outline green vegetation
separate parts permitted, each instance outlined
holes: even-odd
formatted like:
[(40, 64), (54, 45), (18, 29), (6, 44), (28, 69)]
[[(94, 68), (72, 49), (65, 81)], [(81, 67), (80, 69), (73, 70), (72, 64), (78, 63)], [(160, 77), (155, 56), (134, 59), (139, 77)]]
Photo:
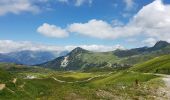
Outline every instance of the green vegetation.
[(82, 56), (83, 61), (88, 63), (92, 63), (97, 62), (95, 63), (107, 62), (111, 63), (118, 59), (116, 56), (114, 56), (112, 52), (105, 52), (101, 53), (93, 52), (89, 52), (91, 53), (86, 53), (82, 55), (83, 57)]
[(165, 55), (163, 56), (157, 57), (146, 62), (134, 65), (135, 66), (131, 68), (131, 70), (140, 72), (151, 73), (157, 73), (166, 74), (170, 74), (170, 55)]
[[(36, 70), (40, 69), (35, 67), (34, 67), (31, 72), (29, 68), (22, 71), (16, 71), (21, 69), (21, 67), (20, 66), (17, 70), (16, 66), (18, 65), (14, 65), (16, 69), (15, 70), (11, 70), (12, 66), (6, 71), (3, 69), (4, 70), (0, 70), (0, 76), (4, 76), (0, 78), (1, 82), (0, 84), (6, 84), (5, 88), (1, 90), (0, 91), (0, 99), (7, 100), (11, 99), (16, 100), (31, 100), (42, 100), (46, 99), (51, 100), (57, 99), (58, 100), (75, 100), (80, 99), (95, 100), (102, 99), (106, 100), (119, 99), (134, 99), (138, 98), (149, 99), (153, 100), (155, 95), (157, 97), (161, 96), (152, 92), (156, 91), (160, 86), (163, 87), (160, 77), (153, 74), (145, 74), (138, 72), (132, 72), (127, 70), (121, 71), (119, 71), (91, 72), (92, 73), (86, 72), (79, 72), (81, 71), (73, 72), (53, 71), (44, 69), (43, 71), (42, 69), (38, 72), (34, 70)], [(3, 68), (3, 64), (1, 64), (1, 68)]]
[[(163, 75), (158, 74), (156, 73), (166, 74), (170, 74), (170, 57), (169, 53), (170, 47), (168, 43), (163, 42), (159, 42), (154, 47), (148, 48), (140, 48), (129, 50), (110, 52), (101, 52), (103, 53), (92, 52), (79, 48), (77, 48), (64, 57), (60, 57), (54, 60), (41, 65), (39, 65), (45, 68), (37, 67), (30, 67), (22, 65), (13, 64), (5, 63), (0, 63), (0, 99), (5, 100), (69, 100), (131, 100), (136, 100), (140, 99), (145, 100), (151, 100), (160, 99), (167, 100), (169, 90), (165, 88), (166, 81), (162, 80)], [(52, 68), (53, 69), (44, 69), (46, 68)]]

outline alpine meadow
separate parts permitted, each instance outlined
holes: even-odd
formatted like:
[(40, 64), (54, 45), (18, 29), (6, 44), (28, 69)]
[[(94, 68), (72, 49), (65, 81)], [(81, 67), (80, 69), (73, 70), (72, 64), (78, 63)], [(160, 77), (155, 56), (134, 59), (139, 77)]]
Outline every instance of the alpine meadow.
[(83, 0), (0, 0), (0, 100), (170, 100), (170, 11), (170, 0)]

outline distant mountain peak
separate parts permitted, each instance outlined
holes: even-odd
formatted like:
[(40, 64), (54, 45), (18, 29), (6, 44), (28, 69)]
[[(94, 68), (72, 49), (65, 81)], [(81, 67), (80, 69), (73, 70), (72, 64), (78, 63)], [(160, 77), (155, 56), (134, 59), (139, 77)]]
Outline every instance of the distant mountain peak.
[(74, 49), (69, 53), (73, 54), (82, 53), (88, 52), (88, 50), (86, 50), (80, 47), (78, 47)]
[(157, 49), (166, 47), (166, 46), (170, 45), (168, 42), (164, 41), (158, 41), (154, 46), (153, 48)]
[(76, 47), (76, 48), (72, 50), (84, 50), (84, 49), (80, 47)]

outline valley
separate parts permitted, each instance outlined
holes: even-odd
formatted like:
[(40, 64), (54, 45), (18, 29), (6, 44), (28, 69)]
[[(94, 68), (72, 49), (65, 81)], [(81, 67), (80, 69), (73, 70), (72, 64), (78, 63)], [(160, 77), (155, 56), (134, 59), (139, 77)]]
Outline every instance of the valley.
[[(170, 94), (169, 95), (170, 81), (170, 69), (169, 65), (170, 60), (169, 49), (170, 45), (165, 42), (160, 41), (152, 47), (143, 49), (144, 48), (140, 48), (129, 50), (118, 50), (111, 52), (93, 52), (80, 48), (76, 48), (66, 55), (57, 58), (51, 61), (42, 64), (31, 66), (12, 63), (0, 63), (0, 99), (5, 100), (24, 100), (100, 100), (98, 99), (105, 100), (158, 100), (162, 99), (165, 100), (169, 100)], [(132, 52), (136, 52), (133, 55)], [(133, 62), (132, 59), (136, 59)], [(129, 51), (131, 53), (129, 56)]]
[(0, 100), (170, 100), (170, 0), (0, 0)]
[[(0, 94), (1, 92), (0, 98), (4, 100), (10, 99), (17, 100), (21, 98), (25, 100), (31, 100), (29, 99), (38, 100), (47, 100), (45, 99), (52, 100), (88, 100), (95, 99), (93, 100), (104, 99), (110, 99), (108, 100), (116, 99), (120, 100), (129, 99), (135, 99), (137, 98), (154, 100), (156, 98), (164, 98), (168, 100), (168, 97), (166, 96), (168, 92), (164, 90), (166, 86), (163, 80), (162, 79), (163, 77), (158, 75), (152, 74), (148, 74), (136, 72), (132, 72), (127, 70), (126, 71), (112, 72), (92, 72), (94, 73), (80, 72), (75, 71), (73, 72), (64, 72), (50, 71), (32, 72), (26, 71), (22, 72), (20, 71), (16, 72), (9, 71), (12, 72), (10, 75), (6, 75), (10, 78), (4, 80), (0, 82), (6, 85), (5, 86), (1, 91)], [(138, 80), (138, 83), (136, 83), (136, 80)]]

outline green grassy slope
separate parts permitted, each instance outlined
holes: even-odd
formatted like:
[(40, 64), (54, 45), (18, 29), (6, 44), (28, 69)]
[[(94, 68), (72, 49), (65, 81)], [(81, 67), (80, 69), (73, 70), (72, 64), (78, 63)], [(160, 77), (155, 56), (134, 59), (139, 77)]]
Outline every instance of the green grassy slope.
[[(155, 94), (152, 94), (151, 87), (147, 85), (151, 81), (156, 79), (159, 77), (152, 74), (144, 74), (140, 73), (128, 72), (124, 71), (126, 72), (113, 72), (109, 74), (111, 72), (99, 72), (93, 73), (71, 72), (54, 72), (43, 74), (45, 73), (14, 73), (16, 74), (24, 76), (36, 76), (36, 78), (34, 79), (27, 79), (20, 77), (16, 77), (18, 82), (14, 83), (11, 82), (13, 78), (8, 78), (8, 84), (6, 83), (7, 84), (5, 89), (1, 90), (0, 91), (0, 99), (7, 100), (11, 100), (9, 99), (16, 100), (38, 100), (36, 99), (45, 100), (72, 100), (83, 99), (92, 100), (105, 99), (109, 100), (121, 98), (122, 99), (129, 99), (138, 98), (140, 97), (145, 99), (152, 98), (149, 96), (155, 96)], [(139, 82), (139, 86), (135, 86), (135, 82), (136, 78)], [(53, 79), (53, 77), (57, 79), (66, 82), (60, 82)], [(89, 79), (92, 78), (92, 79), (88, 81), (84, 81), (82, 80), (87, 80)], [(144, 88), (143, 89), (144, 85), (149, 87)], [(156, 84), (160, 84), (155, 82), (154, 82)], [(73, 82), (74, 83), (69, 83), (69, 82)], [(41, 76), (44, 75), (43, 77)]]
[(82, 58), (84, 62), (90, 63), (94, 63), (94, 62), (98, 63), (103, 62), (111, 62), (109, 63), (116, 62), (114, 61), (119, 59), (115, 56), (115, 54), (114, 56), (112, 52), (105, 52), (101, 53), (100, 51), (100, 53), (96, 52), (90, 52), (92, 53), (87, 53), (82, 55), (83, 58)]
[(6, 82), (11, 79), (12, 79), (12, 75), (4, 70), (2, 69), (0, 69), (0, 82), (2, 83)]
[(159, 73), (166, 74), (170, 74), (170, 55), (163, 55), (165, 56), (160, 56), (150, 60), (143, 63), (138, 64), (134, 65), (135, 66), (131, 68), (131, 70), (136, 71), (142, 72)]
[[(51, 70), (44, 72), (44, 70), (41, 70), (37, 72), (34, 67), (32, 70), (26, 70), (17, 71), (23, 68), (24, 68), (24, 66), (19, 65), (21, 67), (17, 67), (18, 65), (13, 65), (13, 67), (9, 67), (6, 70), (4, 67), (8, 65), (4, 64), (1, 64), (0, 68), (4, 68), (3, 70), (0, 70), (0, 84), (6, 84), (6, 87), (2, 90), (0, 90), (0, 99), (5, 100), (61, 100), (78, 100), (76, 99), (83, 100), (98, 100), (100, 99), (107, 100), (122, 99), (120, 100), (129, 99), (133, 99), (140, 98), (145, 99), (154, 100), (154, 97), (158, 97), (163, 95), (159, 95), (154, 93), (161, 90), (158, 90), (159, 86), (163, 84), (162, 81), (160, 81), (159, 77), (153, 74), (145, 74), (138, 72), (132, 72), (127, 70), (121, 71), (91, 72), (73, 72), (71, 71), (67, 72), (63, 72), (51, 71)], [(28, 78), (28, 76), (34, 76), (34, 78)], [(14, 83), (13, 81), (14, 79), (18, 80)], [(138, 84), (135, 83), (136, 79), (138, 82)], [(10, 70), (13, 69), (14, 66), (15, 70)]]
[(58, 70), (85, 70), (90, 71), (92, 68), (92, 70), (96, 70), (104, 67), (107, 68), (114, 68), (114, 69), (119, 67), (127, 68), (131, 66), (136, 64), (145, 62), (156, 57), (168, 54), (170, 54), (170, 45), (168, 42), (164, 41), (159, 41), (152, 47), (146, 47), (138, 48), (127, 50), (116, 50), (112, 52), (93, 52), (80, 48), (81, 47), (76, 48), (69, 53), (68, 55), (61, 57), (57, 58), (54, 60), (47, 62), (43, 64), (37, 65), (39, 66), (47, 68), (50, 68)]
[[(73, 50), (69, 53), (69, 54), (63, 57), (56, 58), (55, 60), (50, 61), (43, 64), (37, 65), (39, 66), (47, 68), (50, 68), (58, 70), (88, 70), (94, 68), (112, 67), (112, 68), (119, 67), (130, 67), (116, 62), (121, 59), (119, 58), (112, 53), (114, 52), (93, 52), (85, 50), (81, 48), (77, 48)], [(64, 61), (64, 65), (63, 67), (63, 63)]]

